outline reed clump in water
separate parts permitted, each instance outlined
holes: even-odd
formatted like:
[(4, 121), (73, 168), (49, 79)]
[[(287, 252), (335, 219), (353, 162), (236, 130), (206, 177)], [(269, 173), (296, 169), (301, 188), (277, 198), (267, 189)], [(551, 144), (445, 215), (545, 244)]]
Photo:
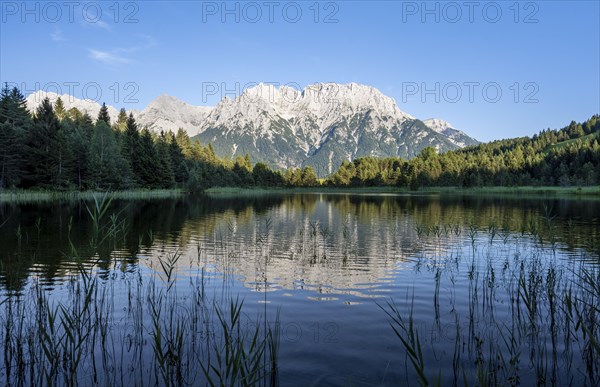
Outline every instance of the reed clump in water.
[[(440, 227), (417, 226), (417, 237), (424, 243), (434, 244), (433, 253), (424, 252), (419, 259), (432, 272), (434, 321), (419, 321), (414, 312), (414, 298), (400, 306), (393, 299), (380, 306), (388, 317), (393, 334), (399, 339), (407, 365), (406, 382), (416, 381), (421, 385), (530, 385), (534, 384), (569, 385), (600, 385), (600, 321), (598, 317), (600, 301), (600, 270), (581, 261), (558, 262), (556, 255), (558, 244), (553, 231), (552, 218), (548, 210), (541, 224), (533, 223), (510, 243), (506, 231), (496, 231), (494, 224), (487, 228), (488, 241), (479, 240), (477, 226), (470, 226), (467, 231), (468, 239), (461, 242), (452, 238), (453, 233), (439, 233)], [(461, 243), (467, 245), (459, 250), (459, 258), (451, 253), (440, 261), (439, 246), (454, 246)], [(457, 283), (469, 290), (467, 300), (457, 300), (453, 297)], [(449, 296), (449, 305), (440, 312), (440, 285)], [(447, 348), (447, 342), (453, 343), (455, 348), (452, 359), (440, 356)], [(439, 323), (439, 315), (446, 316), (445, 323)], [(446, 342), (439, 344), (442, 336)]]

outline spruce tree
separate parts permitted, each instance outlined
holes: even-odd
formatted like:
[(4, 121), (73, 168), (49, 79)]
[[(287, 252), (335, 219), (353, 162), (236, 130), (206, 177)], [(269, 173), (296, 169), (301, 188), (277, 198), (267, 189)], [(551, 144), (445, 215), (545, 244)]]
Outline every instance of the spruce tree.
[(67, 115), (67, 113), (63, 102), (61, 98), (59, 96), (54, 104), (54, 110), (57, 117), (59, 121), (61, 121), (65, 119)]
[(10, 90), (6, 84), (0, 93), (0, 189), (16, 186), (20, 184), (23, 173), (23, 157), (25, 153), (24, 144), (24, 136), (29, 130), (31, 126), (31, 117), (26, 108), (26, 100), (16, 87)]
[(63, 121), (63, 125), (71, 125), (73, 126), (72, 130), (69, 130), (69, 146), (73, 155), (74, 181), (79, 190), (86, 188), (89, 181), (89, 152), (90, 146), (94, 132), (94, 124), (91, 117), (86, 112), (80, 119)]
[(21, 174), (21, 162), (20, 141), (17, 132), (12, 124), (5, 122), (0, 124), (0, 191), (4, 188), (17, 186), (20, 182)]
[(10, 122), (17, 129), (21, 131), (26, 131), (30, 126), (32, 122), (31, 119), (31, 115), (27, 108), (27, 102), (25, 98), (18, 88), (9, 89), (6, 83), (0, 94), (0, 122)]
[(193, 145), (191, 140), (187, 132), (183, 128), (179, 128), (175, 137), (176, 141), (184, 156), (190, 160), (193, 156)]
[(37, 109), (35, 114), (33, 126), (27, 135), (26, 146), (26, 186), (37, 186), (45, 188), (60, 188), (66, 186), (68, 182), (68, 164), (69, 158), (65, 140), (60, 132), (60, 124), (55, 114), (51, 103), (47, 97)]
[(237, 176), (237, 180), (241, 186), (248, 186), (254, 184), (254, 179), (252, 173), (253, 168), (248, 154), (246, 154), (245, 157), (237, 156), (232, 170)]
[(103, 103), (100, 110), (98, 114), (98, 121), (104, 121), (110, 128), (111, 123), (110, 122), (110, 117), (108, 111), (108, 109), (105, 103)]
[(118, 116), (116, 126), (117, 130), (121, 131), (122, 132), (126, 130), (127, 126), (128, 117), (125, 109), (121, 108)]
[(136, 157), (138, 161), (138, 177), (143, 188), (155, 188), (160, 186), (159, 176), (157, 176), (157, 170), (156, 161), (158, 157), (152, 136), (152, 135), (148, 129), (145, 128), (141, 131), (139, 143), (139, 152), (136, 152)]
[(173, 161), (171, 155), (170, 148), (165, 135), (162, 131), (155, 143), (156, 152), (157, 158), (155, 162), (155, 168), (158, 187), (165, 188), (172, 188), (175, 182), (175, 177), (173, 165)]
[(318, 184), (318, 178), (314, 169), (310, 166), (303, 168), (301, 174), (301, 182), (303, 186), (310, 187), (317, 186)]
[(122, 158), (121, 152), (118, 146), (115, 133), (103, 120), (97, 120), (89, 149), (89, 186), (93, 188), (110, 189), (118, 189), (121, 185), (122, 172), (119, 168), (122, 164), (121, 158)]
[(76, 108), (74, 107), (67, 111), (67, 117), (72, 120), (72, 121), (77, 122), (83, 118), (84, 114)]
[(175, 136), (170, 130), (167, 134), (167, 142), (169, 146), (169, 151), (173, 168), (175, 182), (181, 185), (187, 181), (188, 177), (188, 169), (186, 163), (185, 157), (182, 150), (178, 144), (176, 140)]
[(132, 173), (132, 183), (135, 185), (142, 185), (142, 178), (140, 153), (141, 149), (140, 140), (140, 136), (136, 122), (132, 114), (130, 114), (126, 122), (125, 130), (121, 138), (122, 146), (122, 153), (124, 158), (129, 165)]
[(0, 123), (4, 122), (8, 119), (9, 115), (11, 99), (10, 101), (11, 91), (6, 82), (0, 92)]

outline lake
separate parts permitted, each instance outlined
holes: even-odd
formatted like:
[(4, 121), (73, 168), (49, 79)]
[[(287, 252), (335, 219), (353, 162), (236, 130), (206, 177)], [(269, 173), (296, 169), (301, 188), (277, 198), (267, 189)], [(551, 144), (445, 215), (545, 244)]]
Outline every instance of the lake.
[(560, 199), (549, 197), (421, 195), (275, 193), (202, 196), (163, 200), (63, 202), (0, 204), (0, 332), (0, 379), (2, 384), (205, 385), (209, 382), (242, 385), (356, 386), (440, 384), (444, 385), (521, 384), (596, 385), (600, 380), (600, 328), (597, 317), (600, 293), (600, 201), (591, 199)]

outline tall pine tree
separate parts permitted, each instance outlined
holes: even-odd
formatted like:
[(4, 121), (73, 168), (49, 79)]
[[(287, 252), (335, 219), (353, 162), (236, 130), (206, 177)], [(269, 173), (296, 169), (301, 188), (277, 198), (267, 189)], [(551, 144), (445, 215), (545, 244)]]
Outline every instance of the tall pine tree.
[(187, 181), (188, 177), (188, 169), (186, 163), (185, 157), (182, 150), (178, 144), (174, 134), (170, 130), (166, 135), (174, 174), (175, 182), (181, 185)]
[(104, 120), (98, 120), (95, 126), (89, 149), (89, 170), (88, 174), (89, 178), (89, 186), (93, 188), (106, 189), (117, 189), (122, 186), (122, 182), (125, 177), (121, 168), (123, 163), (121, 152), (118, 146), (115, 132), (108, 126)]
[(26, 146), (26, 180), (25, 185), (30, 187), (35, 186), (46, 188), (64, 188), (68, 183), (68, 162), (70, 161), (68, 149), (66, 145), (66, 139), (62, 135), (60, 125), (49, 99), (45, 98), (37, 109), (35, 114), (33, 126), (27, 135)]
[(157, 166), (156, 164), (158, 156), (151, 133), (148, 129), (144, 128), (141, 132), (139, 143), (139, 152), (136, 152), (136, 156), (138, 161), (138, 168), (137, 172), (140, 183), (144, 188), (152, 188), (161, 187), (160, 176), (157, 175)]
[(89, 179), (88, 175), (90, 170), (89, 165), (89, 152), (90, 146), (94, 132), (94, 124), (91, 117), (86, 113), (76, 120), (68, 119), (62, 122), (62, 126), (72, 126), (68, 131), (69, 145), (73, 155), (74, 181), (80, 191), (87, 187), (87, 183)]
[(156, 175), (158, 180), (157, 183), (160, 188), (171, 188), (175, 183), (175, 177), (172, 158), (169, 145), (164, 132), (161, 132), (155, 143), (157, 158), (155, 165)]
[(31, 117), (26, 108), (26, 100), (16, 87), (11, 90), (5, 85), (0, 94), (0, 189), (17, 186), (21, 182), (23, 171), (23, 157), (25, 153), (24, 146), (24, 136), (31, 126)]
[(122, 153), (124, 158), (130, 167), (132, 174), (132, 184), (141, 186), (142, 182), (141, 161), (140, 156), (141, 151), (140, 136), (136, 122), (132, 114), (130, 114), (126, 122), (125, 130), (121, 138)]
[(127, 126), (128, 117), (125, 109), (121, 108), (119, 112), (119, 113), (116, 124), (116, 129), (121, 132), (125, 131)]
[(60, 122), (66, 118), (67, 114), (64, 104), (61, 98), (59, 96), (54, 104), (54, 110), (56, 115)]
[(108, 111), (108, 109), (105, 103), (103, 103), (100, 110), (98, 114), (98, 121), (104, 121), (110, 128), (111, 123), (110, 122), (110, 117)]

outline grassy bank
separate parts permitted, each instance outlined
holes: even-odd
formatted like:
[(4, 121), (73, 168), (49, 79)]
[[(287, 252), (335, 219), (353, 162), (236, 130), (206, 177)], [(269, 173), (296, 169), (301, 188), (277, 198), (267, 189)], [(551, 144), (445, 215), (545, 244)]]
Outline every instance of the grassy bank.
[(217, 187), (206, 190), (206, 194), (231, 195), (248, 195), (278, 193), (310, 193), (367, 194), (371, 193), (375, 194), (379, 193), (400, 194), (446, 194), (475, 195), (487, 194), (488, 195), (543, 195), (600, 197), (600, 186), (580, 187), (563, 187), (543, 186), (539, 187), (527, 186), (522, 187), (476, 187), (472, 188), (456, 187), (432, 187), (422, 188), (418, 190), (412, 190), (402, 187), (320, 187), (298, 188), (263, 188)]
[[(24, 203), (33, 202), (56, 201), (85, 200), (92, 200), (105, 194), (107, 192), (91, 191), (40, 191), (18, 190), (6, 190), (0, 192), (0, 203)], [(146, 199), (152, 199), (178, 197), (186, 193), (179, 189), (151, 190), (143, 190), (131, 190), (110, 192), (111, 197), (115, 199), (133, 200)]]
[[(254, 187), (250, 188), (234, 187), (215, 187), (207, 189), (205, 193), (211, 195), (228, 196), (303, 193), (354, 194), (393, 194), (416, 195), (422, 194), (433, 195), (505, 195), (578, 197), (595, 198), (600, 199), (600, 186), (580, 187), (560, 187), (544, 186), (540, 187), (525, 186), (521, 187), (476, 187), (472, 188), (456, 187), (428, 187), (417, 190), (412, 190), (402, 187), (296, 187), (292, 188), (282, 187)], [(5, 190), (0, 192), (0, 203), (23, 203), (53, 201), (88, 200), (104, 195), (107, 192), (93, 191), (54, 191), (20, 190)], [(138, 189), (137, 190), (115, 191), (110, 193), (114, 199), (131, 200), (174, 198), (183, 196), (187, 194), (184, 190), (178, 189), (150, 190)]]

